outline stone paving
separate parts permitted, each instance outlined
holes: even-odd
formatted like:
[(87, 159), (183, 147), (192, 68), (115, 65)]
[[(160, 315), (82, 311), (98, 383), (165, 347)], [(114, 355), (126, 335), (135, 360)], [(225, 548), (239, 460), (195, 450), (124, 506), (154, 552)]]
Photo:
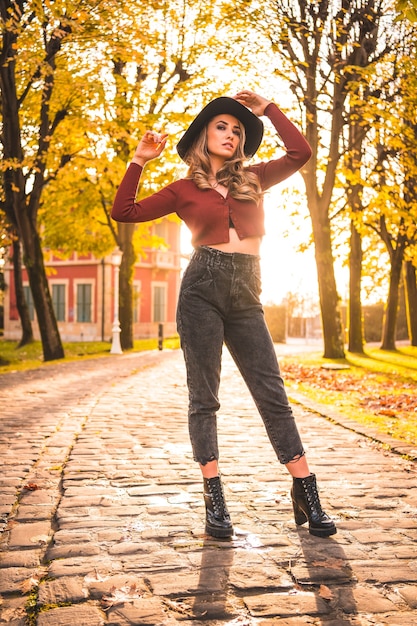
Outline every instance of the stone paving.
[(312, 469), (317, 475), (324, 509), (336, 519), (339, 533), (328, 539), (316, 539), (294, 523), (289, 493), (291, 482), (288, 473), (276, 460), (255, 407), (229, 356), (225, 353), (219, 419), (221, 466), (228, 505), (236, 532), (231, 541), (215, 540), (204, 535), (204, 509), (200, 471), (192, 459), (186, 420), (187, 396), (182, 355), (178, 350), (116, 356), (71, 363), (49, 364), (31, 372), (6, 374), (0, 377), (0, 506), (1, 526), (0, 563), (0, 624), (40, 626), (158, 625), (223, 626), (383, 625), (408, 626), (417, 625), (417, 464), (375, 443), (374, 438), (339, 425), (334, 411), (328, 420), (320, 411), (297, 402), (294, 409)]

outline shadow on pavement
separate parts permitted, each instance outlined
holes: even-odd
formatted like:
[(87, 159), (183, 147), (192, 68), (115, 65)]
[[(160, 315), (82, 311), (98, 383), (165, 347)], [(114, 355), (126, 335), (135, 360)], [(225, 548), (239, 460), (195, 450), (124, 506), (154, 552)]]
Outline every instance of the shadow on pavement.
[(311, 536), (306, 528), (297, 528), (302, 554), (300, 558), (296, 557), (290, 565), (290, 570), (294, 580), (301, 589), (314, 592), (318, 616), (326, 623), (330, 617), (337, 620), (337, 624), (341, 626), (352, 623), (349, 618), (357, 614), (357, 605), (353, 591), (356, 581), (349, 562), (342, 545), (337, 541), (337, 536), (324, 539)]
[(234, 558), (234, 546), (233, 541), (223, 540), (218, 540), (208, 537), (204, 538), (200, 568), (200, 573), (196, 596), (193, 605), (193, 613), (196, 619), (209, 620), (218, 620), (231, 619), (237, 615), (233, 613), (233, 608), (228, 604), (230, 570), (232, 566)]

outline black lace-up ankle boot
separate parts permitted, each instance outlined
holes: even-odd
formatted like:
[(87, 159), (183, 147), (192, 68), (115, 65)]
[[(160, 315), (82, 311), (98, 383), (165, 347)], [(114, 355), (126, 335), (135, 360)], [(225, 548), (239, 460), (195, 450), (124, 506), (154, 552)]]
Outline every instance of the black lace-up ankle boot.
[(301, 525), (308, 521), (310, 534), (320, 537), (326, 537), (335, 534), (337, 530), (333, 520), (322, 510), (318, 493), (315, 474), (312, 474), (305, 478), (293, 478), (293, 486), (291, 492), (296, 525)]
[(220, 477), (218, 476), (213, 478), (204, 478), (204, 498), (206, 510), (206, 523), (205, 530), (207, 534), (217, 538), (230, 538), (233, 534), (233, 526), (226, 505)]

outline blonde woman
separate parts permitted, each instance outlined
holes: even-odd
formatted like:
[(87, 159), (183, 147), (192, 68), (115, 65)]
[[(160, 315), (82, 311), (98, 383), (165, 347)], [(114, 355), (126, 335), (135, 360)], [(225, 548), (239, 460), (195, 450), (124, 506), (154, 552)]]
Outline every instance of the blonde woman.
[[(285, 465), (293, 479), (291, 493), (296, 524), (308, 523), (311, 535), (326, 537), (336, 533), (335, 524), (321, 508), (315, 475), (311, 474), (291, 408), (288, 401), (272, 341), (266, 325), (260, 300), (261, 284), (259, 256), (264, 229), (263, 193), (300, 169), (311, 156), (310, 146), (299, 131), (274, 103), (251, 91), (243, 90), (233, 98), (221, 97), (210, 102), (195, 118), (177, 145), (178, 154), (188, 166), (188, 174), (139, 202), (135, 201), (137, 188), (143, 169), (148, 161), (161, 155), (169, 135), (147, 131), (139, 143), (117, 193), (112, 212), (113, 219), (123, 222), (145, 222), (174, 212), (186, 223), (192, 234), (193, 254), (182, 279), (177, 310), (177, 324), (186, 365), (189, 396), (188, 424), (194, 458), (202, 470), (206, 514), (205, 531), (212, 536), (226, 539), (233, 535), (233, 526), (226, 504), (218, 464), (219, 456), (216, 415), (220, 406), (218, 398), (223, 343), (227, 346), (254, 399), (279, 462)], [(246, 161), (255, 154), (263, 138), (263, 114), (269, 118), (285, 145), (286, 153), (278, 159), (248, 165)]]

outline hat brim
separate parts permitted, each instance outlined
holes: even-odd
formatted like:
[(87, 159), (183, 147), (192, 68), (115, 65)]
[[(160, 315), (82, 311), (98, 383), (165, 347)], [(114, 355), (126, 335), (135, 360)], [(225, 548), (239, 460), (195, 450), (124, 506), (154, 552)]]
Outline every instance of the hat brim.
[(243, 125), (245, 129), (245, 138), (244, 153), (248, 159), (256, 153), (262, 140), (264, 127), (262, 121), (246, 107), (233, 98), (227, 97), (220, 97), (207, 104), (192, 122), (180, 140), (177, 145), (177, 152), (184, 161), (188, 151), (206, 124), (214, 117), (221, 114), (230, 114), (237, 118)]

